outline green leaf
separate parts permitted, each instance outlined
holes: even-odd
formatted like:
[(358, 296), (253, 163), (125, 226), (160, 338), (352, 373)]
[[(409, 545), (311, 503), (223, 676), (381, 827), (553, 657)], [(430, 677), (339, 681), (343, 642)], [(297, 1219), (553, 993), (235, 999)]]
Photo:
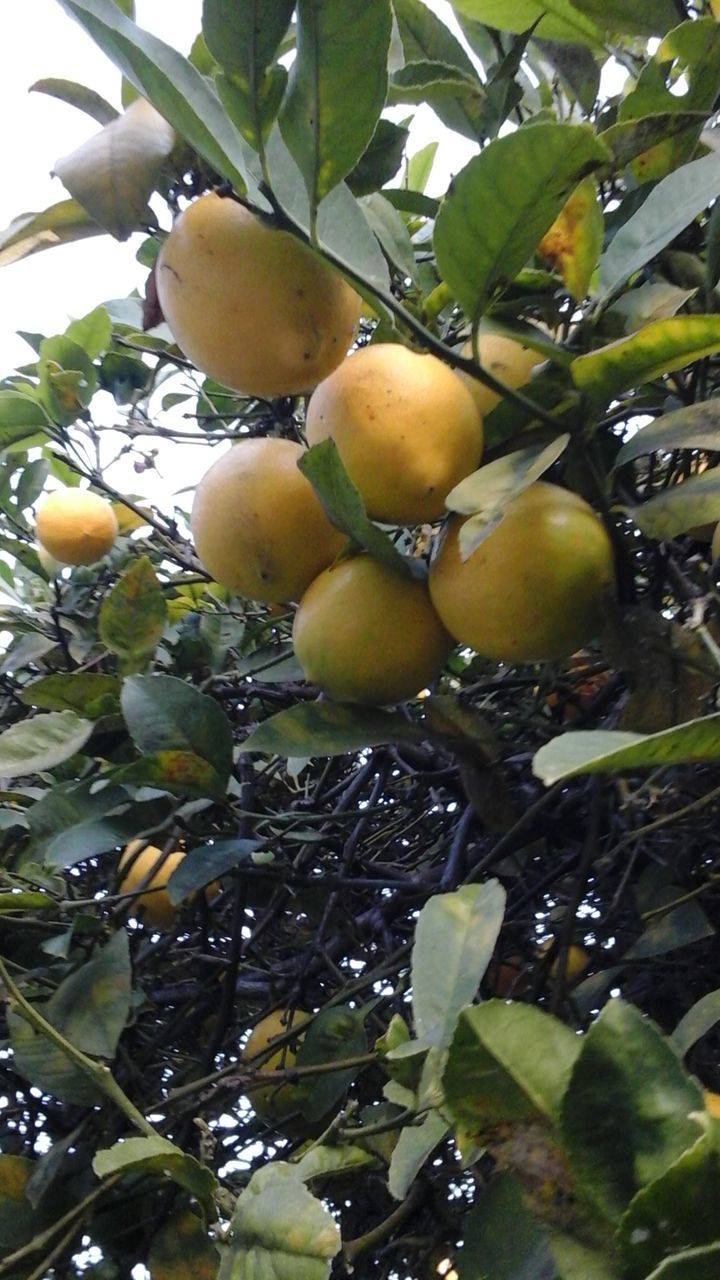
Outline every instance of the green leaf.
[(681, 1254), (667, 1258), (646, 1280), (716, 1280), (720, 1263), (720, 1241), (707, 1246), (685, 1251)]
[(713, 152), (678, 168), (656, 185), (636, 213), (629, 218), (617, 232), (607, 250), (600, 258), (598, 290), (601, 299), (607, 298), (635, 272), (651, 260), (677, 236), (720, 192), (720, 155)]
[(672, 538), (701, 524), (720, 520), (720, 474), (713, 468), (662, 491), (646, 502), (627, 510), (640, 529), (649, 536), (656, 539)]
[(439, 272), (470, 318), (475, 320), (482, 312), (494, 291), (511, 280), (528, 260), (579, 182), (608, 161), (608, 151), (589, 126), (554, 123), (529, 124), (491, 142), (456, 176), (437, 216), (434, 239)]
[(324, 701), (300, 704), (280, 712), (259, 724), (242, 744), (245, 751), (293, 757), (306, 757), (343, 754), (391, 742), (418, 742), (422, 736), (421, 730), (400, 713)]
[(148, 666), (163, 633), (167, 619), (167, 609), (164, 594), (148, 556), (142, 556), (130, 565), (103, 600), (99, 613), (98, 628), (101, 641), (121, 658), (124, 672), (137, 671)]
[(450, 510), (471, 516), (461, 527), (459, 542), (461, 558), (465, 561), (501, 523), (509, 502), (526, 490), (547, 471), (561, 455), (569, 442), (570, 436), (565, 434), (544, 446), (532, 446), (507, 454), (480, 468), (462, 481), (446, 496), (446, 507)]
[(417, 282), (418, 275), (412, 242), (405, 222), (399, 213), (381, 192), (376, 192), (361, 199), (361, 204), (369, 223), (378, 239), (391, 263), (412, 280)]
[(91, 721), (78, 717), (73, 711), (61, 711), (31, 717), (11, 726), (0, 735), (0, 775), (10, 778), (41, 772), (54, 768), (81, 750), (90, 737), (94, 727)]
[(563, 1103), (562, 1125), (564, 1146), (572, 1168), (596, 1208), (611, 1221), (618, 1220), (638, 1190), (661, 1176), (698, 1137), (697, 1124), (688, 1118), (691, 1112), (704, 1110), (702, 1090), (684, 1070), (680, 1058), (655, 1025), (632, 1006), (619, 999), (609, 1001), (582, 1040), (581, 1047)]
[(167, 882), (168, 897), (172, 905), (176, 905), (224, 874), (248, 861), (261, 846), (263, 842), (253, 839), (237, 839), (221, 841), (195, 848), (188, 852), (172, 873)]
[(147, 205), (163, 164), (175, 146), (175, 132), (155, 108), (139, 97), (128, 107), (127, 111), (68, 155), (55, 162), (54, 170), (72, 197), (86, 209), (93, 219), (119, 240), (123, 240), (151, 220)]
[(548, 786), (559, 780), (587, 773), (607, 772), (611, 773), (720, 759), (720, 714), (714, 714), (650, 735), (616, 731), (579, 731), (565, 733), (539, 749), (533, 760), (533, 773)]
[(39, 431), (44, 431), (51, 426), (50, 420), (42, 405), (36, 400), (19, 392), (8, 390), (0, 390), (0, 448), (29, 439)]
[(463, 1244), (454, 1259), (460, 1280), (508, 1280), (554, 1280), (556, 1271), (548, 1237), (537, 1223), (525, 1203), (518, 1183), (509, 1174), (501, 1174), (479, 1190), (473, 1207), (462, 1221)]
[(121, 698), (122, 710), (131, 736), (138, 750), (144, 753), (167, 752), (189, 752), (208, 762), (223, 781), (227, 781), (232, 764), (233, 739), (230, 723), (219, 704), (178, 678), (164, 675), (129, 676), (124, 683)]
[(35, 1210), (26, 1193), (28, 1183), (37, 1163), (19, 1155), (1, 1154), (0, 1159), (0, 1258), (29, 1242), (39, 1231)]
[(449, 1126), (437, 1110), (430, 1110), (421, 1124), (407, 1127), (403, 1130), (392, 1154), (388, 1175), (388, 1190), (395, 1200), (403, 1201), (416, 1176), (433, 1150), (448, 1134)]
[[(313, 1020), (299, 1047), (295, 1061), (296, 1067), (305, 1067), (361, 1055), (367, 1052), (367, 1037), (364, 1027), (365, 1009), (353, 1009), (348, 1006), (334, 1006), (320, 1012)], [(303, 1118), (310, 1124), (322, 1122), (336, 1111), (342, 1098), (359, 1072), (359, 1067), (326, 1073), (303, 1081), (304, 1100), (301, 1109)]]
[(211, 763), (193, 752), (180, 749), (166, 749), (144, 754), (140, 760), (114, 769), (108, 775), (110, 781), (126, 786), (150, 787), (180, 796), (210, 797), (220, 802), (225, 799), (227, 787), (227, 772), (220, 774)]
[(593, 406), (601, 406), (608, 403), (624, 391), (641, 385), (720, 349), (720, 317), (712, 315), (682, 315), (651, 322), (637, 333), (576, 358), (569, 367), (575, 384), (586, 396)]
[(43, 211), (19, 215), (0, 235), (0, 266), (5, 266), (48, 248), (105, 233), (105, 228), (95, 223), (83, 207), (76, 200), (63, 200)]
[[(389, 291), (389, 275), (384, 257), (360, 205), (345, 183), (339, 183), (323, 201), (317, 213), (317, 224), (314, 230), (317, 245), (341, 271), (350, 270), (382, 293)], [(306, 235), (311, 236), (311, 216), (307, 193), (301, 173), (276, 126), (271, 132), (266, 147), (266, 160), (274, 196), (284, 211)], [(361, 284), (355, 279), (355, 284), (361, 289)]]
[(673, 0), (654, 0), (650, 6), (646, 0), (572, 0), (572, 4), (575, 9), (608, 31), (620, 34), (647, 36), (663, 35), (678, 24), (678, 10)]
[(398, 551), (390, 538), (367, 517), (362, 496), (346, 472), (334, 440), (328, 439), (306, 450), (298, 462), (299, 469), (311, 483), (332, 523), (351, 538), (356, 545), (368, 551), (378, 559), (403, 573), (412, 573), (412, 563)]
[(340, 1146), (312, 1145), (293, 1166), (298, 1176), (306, 1183), (311, 1183), (316, 1180), (326, 1180), (362, 1169), (376, 1164), (376, 1158), (368, 1151), (361, 1147), (344, 1144)]
[(56, 903), (48, 895), (40, 892), (30, 891), (14, 890), (9, 892), (0, 892), (0, 914), (19, 911), (33, 911), (54, 908)]
[(269, 1280), (328, 1280), (333, 1259), (339, 1251), (341, 1242), (339, 1229), (330, 1213), (306, 1188), (293, 1166), (280, 1162), (275, 1162), (255, 1172), (237, 1202), (231, 1221), (226, 1245), (222, 1247), (218, 1280), (260, 1280), (265, 1277)]
[(672, 1035), (671, 1040), (676, 1050), (684, 1057), (689, 1049), (720, 1021), (720, 988), (700, 998), (688, 1011), (679, 1022)]
[(352, 193), (357, 197), (375, 192), (396, 175), (402, 163), (405, 148), (409, 134), (408, 128), (396, 124), (382, 117), (378, 122), (372, 138), (365, 151), (347, 177), (347, 184)]
[(103, 126), (118, 118), (119, 112), (97, 92), (77, 82), (55, 78), (46, 78), (37, 81), (30, 86), (29, 92), (37, 92), (51, 96), (86, 113)]
[(118, 787), (97, 787), (97, 780), (91, 782), (71, 783), (54, 786), (28, 809), (27, 814), (34, 845), (44, 853), (46, 845), (76, 825), (100, 818), (128, 802), (127, 794)]
[(153, 1280), (186, 1280), (191, 1276), (193, 1280), (215, 1280), (219, 1261), (217, 1246), (208, 1236), (205, 1225), (191, 1210), (187, 1209), (166, 1219), (154, 1235), (147, 1259), (147, 1265)]
[(92, 1166), (97, 1177), (103, 1178), (120, 1171), (150, 1171), (170, 1178), (188, 1191), (206, 1205), (210, 1205), (217, 1184), (211, 1170), (167, 1140), (158, 1135), (153, 1137), (131, 1137), (120, 1141), (110, 1148), (98, 1151), (93, 1159)]
[(559, 1117), (563, 1096), (581, 1045), (579, 1039), (557, 1019), (529, 1005), (493, 1000), (468, 1008), (461, 1013), (450, 1048), (443, 1079), (448, 1108), (463, 1125), (479, 1131), (496, 1123), (537, 1117), (538, 1113), (553, 1122)]
[(559, 1280), (576, 1280), (581, 1275), (583, 1280), (620, 1280), (615, 1258), (608, 1255), (607, 1247), (602, 1245), (597, 1248), (588, 1246), (571, 1236), (556, 1232), (550, 1232), (550, 1242)]
[(659, 112), (642, 116), (638, 119), (621, 120), (601, 132), (599, 136), (611, 154), (611, 169), (616, 170), (624, 168), (634, 159), (661, 143), (693, 129), (697, 131), (705, 121), (707, 112), (687, 111)]
[(628, 1280), (643, 1280), (667, 1257), (696, 1247), (720, 1242), (718, 1238), (717, 1203), (720, 1196), (720, 1155), (716, 1125), (713, 1130), (704, 1135), (659, 1178), (637, 1194), (623, 1217), (618, 1230), (618, 1244)]
[[(393, 0), (393, 7), (407, 64), (422, 62), (441, 63), (457, 70), (466, 76), (470, 82), (477, 82), (477, 73), (474, 65), (463, 47), (443, 22), (420, 0)], [(433, 95), (432, 106), (439, 119), (449, 128), (474, 141), (478, 140), (481, 103), (470, 95), (450, 95), (443, 93)], [(417, 160), (414, 156), (409, 165), (408, 185), (420, 191), (425, 189), (429, 171), (422, 178)], [(425, 158), (433, 157), (438, 143), (431, 143), (421, 150)]]
[(20, 700), (27, 705), (50, 711), (74, 711), (90, 719), (113, 713), (119, 709), (120, 681), (114, 676), (88, 672), (58, 673), (35, 680), (19, 693)]
[(140, 816), (134, 808), (132, 812), (120, 817), (91, 820), (76, 825), (52, 837), (44, 848), (43, 861), (48, 868), (66, 869), (82, 861), (99, 856), (129, 842), (137, 835)]
[(42, 1009), (43, 1015), (72, 1045), (90, 1055), (110, 1059), (114, 1057), (120, 1036), (126, 1025), (130, 1009), (131, 993), (131, 972), (127, 933), (123, 928), (115, 933), (109, 944), (63, 981)]
[(570, 96), (576, 98), (583, 111), (589, 114), (592, 110), (598, 94), (600, 82), (600, 67), (587, 47), (579, 44), (557, 42), (539, 39), (536, 42), (543, 55), (557, 72)]
[(13, 1069), (42, 1092), (61, 1101), (85, 1107), (97, 1105), (103, 1101), (105, 1096), (93, 1083), (89, 1076), (76, 1066), (64, 1052), (31, 1026), (20, 1014), (9, 1010), (7, 1014), (8, 1029), (13, 1056)]
[[(449, 1045), (460, 1010), (473, 1000), (494, 950), (504, 915), (506, 894), (496, 879), (483, 884), (465, 886), (452, 893), (436, 895), (428, 900), (418, 918), (412, 955), (411, 982), (413, 997), (413, 1013), (417, 1036), (425, 1044), (441, 1047)], [(438, 954), (443, 956), (443, 965), (438, 965)]]
[(458, 12), (489, 26), (513, 33), (522, 33), (533, 27), (535, 35), (549, 39), (572, 41), (593, 45), (602, 45), (602, 30), (579, 11), (579, 7), (567, 0), (452, 0), (453, 8)]
[(80, 346), (91, 359), (95, 359), (108, 349), (110, 345), (112, 336), (112, 321), (105, 307), (98, 306), (85, 316), (71, 322), (66, 331), (65, 336)]
[(259, 150), (278, 109), (286, 80), (284, 69), (276, 68), (266, 75), (291, 20), (294, 6), (293, 0), (242, 0), (230, 6), (222, 0), (205, 0), (203, 11), (203, 34), (211, 55), (228, 75), (216, 77), (216, 85), (221, 99), (246, 140), (254, 149)]
[(241, 193), (248, 190), (260, 208), (267, 209), (267, 202), (250, 180), (246, 169), (246, 154), (242, 140), (230, 123), (211, 87), (189, 61), (167, 44), (139, 28), (122, 14), (113, 0), (59, 0), (64, 10), (78, 21), (135, 87), (164, 117), (176, 132)]
[(365, 0), (360, 10), (354, 0), (299, 0), (297, 7), (297, 56), (291, 67), (286, 97), (280, 115), (280, 124), (288, 146), (302, 172), (311, 206), (313, 224), (319, 202), (350, 172), (371, 141), (385, 100), (387, 85), (387, 61), (391, 30), (391, 10), (389, 0)]

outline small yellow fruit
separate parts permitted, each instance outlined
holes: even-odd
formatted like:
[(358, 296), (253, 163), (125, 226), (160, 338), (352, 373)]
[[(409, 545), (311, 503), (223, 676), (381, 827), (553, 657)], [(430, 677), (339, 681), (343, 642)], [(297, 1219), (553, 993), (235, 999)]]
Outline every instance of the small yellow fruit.
[[(519, 341), (488, 329), (479, 333), (478, 346), (481, 366), (513, 390), (519, 388), (528, 382), (534, 369), (545, 361), (545, 356)], [(483, 416), (488, 415), (500, 401), (501, 396), (479, 381), (458, 370), (457, 375), (470, 389), (478, 409)], [(473, 357), (472, 342), (468, 341), (462, 346), (461, 355), (469, 359)]]
[(519, 662), (533, 662), (570, 656), (602, 628), (605, 597), (612, 591), (614, 582), (612, 545), (604, 526), (590, 506), (576, 494), (539, 480), (509, 503), (503, 521), (464, 562), (460, 558), (458, 536), (464, 517), (453, 516), (429, 574), (430, 593), (439, 617), (455, 639), (491, 659)]
[(36, 511), (36, 535), (39, 542), (55, 560), (68, 565), (89, 565), (101, 559), (112, 547), (118, 532), (118, 523), (111, 504), (104, 498), (86, 489), (64, 488), (47, 494), (41, 500)]
[(177, 220), (159, 256), (156, 276), (160, 305), (177, 343), (198, 368), (217, 381), (252, 396), (294, 395), (311, 389), (340, 363), (352, 344), (362, 305), (358, 294), (322, 259), (288, 232), (271, 229), (233, 199), (207, 193), (192, 203)]
[[(144, 922), (158, 929), (170, 929), (175, 921), (176, 907), (171, 903), (166, 890), (166, 885), (172, 873), (186, 855), (181, 851), (170, 852), (161, 863), (162, 849), (152, 845), (144, 845), (144, 841), (137, 839), (130, 842), (120, 856), (118, 867), (119, 876), (118, 893), (128, 893), (141, 888), (132, 904), (133, 915), (142, 908)], [(125, 875), (121, 874), (124, 867), (134, 858)]]
[(355, 352), (318, 386), (310, 400), (307, 415), (307, 439), (311, 445), (330, 437), (335, 441), (346, 470), (362, 494), (370, 517), (402, 525), (437, 520), (444, 512), (444, 500), (450, 490), (479, 466), (483, 443), (482, 422), (471, 395), (452, 370), (433, 355), (417, 353), (397, 344), (377, 343)]
[(199, 559), (215, 580), (236, 593), (251, 599), (273, 604), (298, 599), (309, 584), (339, 553), (348, 539), (331, 525), (309, 481), (296, 466), (303, 453), (301, 446), (286, 440), (266, 438), (239, 442), (213, 464), (196, 489), (191, 518), (191, 527)]
[(294, 650), (308, 680), (317, 684), (334, 699), (373, 705), (399, 702), (416, 695), (438, 676), (454, 644), (433, 609), (425, 583), (399, 573), (366, 554), (339, 562), (316, 578), (303, 596), (295, 616), (293, 631)]
[(720, 1119), (720, 1094), (705, 1089), (704, 1096), (705, 1107), (709, 1114)]
[[(261, 1085), (247, 1090), (247, 1094), (257, 1115), (267, 1124), (281, 1124), (301, 1108), (304, 1095), (304, 1085), (286, 1082), (276, 1085)], [(295, 1026), (302, 1027), (311, 1015), (295, 1008), (292, 1012), (277, 1010), (267, 1016), (256, 1025), (242, 1051), (241, 1058), (243, 1062), (249, 1063), (271, 1045), (274, 1039), (285, 1034)], [(262, 1072), (291, 1068), (295, 1061), (298, 1045), (295, 1040), (282, 1046), (258, 1067)]]
[(711, 549), (711, 559), (713, 563), (720, 555), (720, 523), (716, 526), (712, 536)]
[[(571, 944), (568, 949), (566, 962), (563, 968), (564, 981), (571, 984), (585, 972), (589, 964), (589, 955), (580, 945)], [(552, 978), (556, 978), (560, 969), (560, 959), (557, 955), (550, 965), (550, 974)], [(547, 953), (554, 944), (554, 939), (548, 939), (539, 948), (539, 955)]]

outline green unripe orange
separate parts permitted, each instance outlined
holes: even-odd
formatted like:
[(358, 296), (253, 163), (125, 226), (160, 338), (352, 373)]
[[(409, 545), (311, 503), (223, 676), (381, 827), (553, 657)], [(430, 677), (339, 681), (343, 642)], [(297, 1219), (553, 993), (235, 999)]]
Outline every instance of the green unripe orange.
[(348, 539), (331, 525), (311, 485), (296, 466), (304, 450), (292, 441), (264, 438), (239, 442), (212, 465), (196, 489), (191, 518), (191, 528), (198, 556), (211, 577), (230, 590), (248, 598), (269, 603), (298, 600), (309, 584), (338, 554)]
[(355, 352), (314, 390), (307, 411), (307, 438), (310, 446), (330, 437), (334, 440), (346, 469), (363, 496), (369, 516), (377, 520), (410, 525), (440, 518), (448, 491), (478, 467), (483, 447), (482, 421), (469, 391), (448, 366), (432, 355), (415, 352), (397, 344), (376, 343)]
[(454, 644), (433, 609), (426, 583), (397, 572), (366, 554), (336, 563), (316, 578), (303, 596), (295, 616), (293, 631), (294, 650), (308, 680), (317, 684), (335, 700), (372, 705), (394, 704), (415, 696), (439, 675)]
[(463, 563), (457, 539), (465, 517), (452, 516), (429, 576), (430, 595), (442, 622), (459, 642), (494, 660), (529, 662), (567, 657), (592, 638), (602, 628), (605, 598), (614, 590), (613, 546), (601, 521), (582, 497), (539, 480), (509, 503), (503, 520)]
[(156, 279), (162, 311), (178, 345), (197, 367), (216, 381), (252, 396), (294, 395), (310, 390), (340, 363), (352, 343), (362, 303), (344, 279), (292, 234), (269, 227), (233, 199), (209, 193), (194, 201), (178, 218), (159, 255)]

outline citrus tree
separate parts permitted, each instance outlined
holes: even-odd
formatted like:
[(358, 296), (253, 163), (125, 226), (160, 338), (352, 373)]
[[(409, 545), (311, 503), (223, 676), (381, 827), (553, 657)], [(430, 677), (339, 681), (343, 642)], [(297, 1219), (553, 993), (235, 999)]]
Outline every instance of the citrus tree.
[[(137, 255), (149, 272), (145, 296), (103, 302), (60, 334), (27, 334), (29, 361), (0, 384), (0, 569), (5, 650), (0, 672), (0, 979), (4, 995), (0, 1075), (0, 1276), (250, 1280), (446, 1276), (488, 1280), (716, 1280), (720, 1260), (717, 892), (720, 732), (717, 594), (720, 506), (720, 164), (715, 123), (720, 67), (720, 9), (715, 0), (452, 0), (452, 27), (420, 0), (205, 0), (202, 30), (187, 57), (136, 26), (128, 0), (59, 0), (123, 73), (117, 108), (86, 86), (51, 78), (36, 87), (89, 113), (100, 129), (55, 167), (68, 195), (46, 211), (20, 215), (0, 237), (0, 265), (83, 237), (143, 233)], [(473, 152), (440, 199), (427, 193), (437, 142), (409, 154), (409, 121), (421, 102)], [(178, 474), (176, 503), (167, 509), (128, 492), (121, 466), (151, 471), (160, 457)], [(624, 89), (599, 91), (604, 66)]]

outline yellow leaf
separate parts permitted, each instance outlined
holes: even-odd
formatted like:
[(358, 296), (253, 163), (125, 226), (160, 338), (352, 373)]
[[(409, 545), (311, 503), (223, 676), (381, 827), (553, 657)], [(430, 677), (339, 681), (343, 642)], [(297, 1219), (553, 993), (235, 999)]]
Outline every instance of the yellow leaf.
[(135, 511), (122, 502), (112, 502), (112, 506), (118, 522), (118, 529), (121, 534), (127, 534), (145, 526), (149, 523), (149, 519), (144, 519)]
[(592, 178), (588, 177), (580, 183), (540, 242), (537, 253), (548, 260), (561, 277), (572, 297), (579, 303), (587, 294), (592, 273), (597, 263), (602, 246), (604, 226), (602, 210), (597, 198), (596, 185)]

